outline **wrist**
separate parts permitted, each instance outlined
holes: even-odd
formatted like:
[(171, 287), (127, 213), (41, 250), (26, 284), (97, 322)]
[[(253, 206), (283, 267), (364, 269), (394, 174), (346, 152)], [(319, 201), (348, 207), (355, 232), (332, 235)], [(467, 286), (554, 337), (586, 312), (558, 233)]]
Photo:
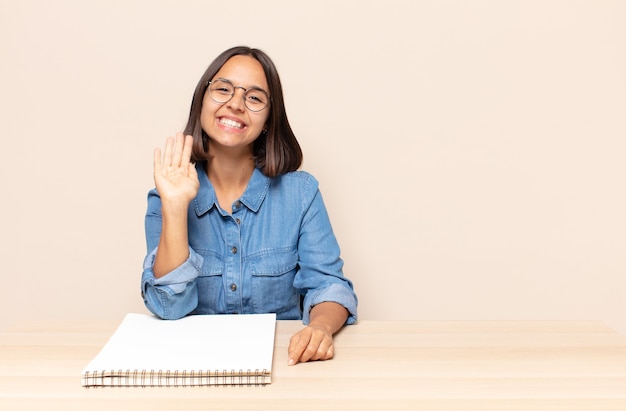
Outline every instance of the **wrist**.
[(344, 325), (346, 320), (347, 320), (348, 314), (347, 310), (340, 304), (333, 302), (323, 302), (311, 307), (309, 326), (316, 328), (322, 329), (330, 335), (332, 335), (338, 331)]
[(182, 215), (186, 216), (189, 208), (190, 201), (184, 198), (177, 197), (173, 198), (161, 199), (161, 207), (163, 215), (174, 216), (178, 216)]
[(324, 321), (321, 319), (317, 319), (309, 322), (308, 326), (312, 328), (323, 330), (326, 333), (332, 336), (333, 335), (335, 330), (333, 328), (329, 323)]

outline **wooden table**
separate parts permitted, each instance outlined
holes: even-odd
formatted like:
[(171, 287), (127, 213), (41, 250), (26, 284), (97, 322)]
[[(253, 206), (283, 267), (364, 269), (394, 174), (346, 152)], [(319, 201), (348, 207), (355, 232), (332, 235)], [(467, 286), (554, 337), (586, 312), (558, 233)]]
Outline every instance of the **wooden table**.
[(0, 410), (89, 410), (280, 410), (478, 410), (482, 411), (539, 410), (583, 410), (587, 411), (626, 410), (626, 339), (601, 323), (572, 321), (452, 322), (362, 321), (356, 325), (347, 327), (336, 336), (336, 356), (332, 361), (308, 363), (288, 368), (286, 350), (289, 337), (302, 325), (294, 321), (278, 321), (271, 385), (265, 387), (97, 388), (82, 388), (81, 370), (107, 341), (119, 322), (76, 322), (60, 321), (48, 323), (23, 323), (0, 334)]

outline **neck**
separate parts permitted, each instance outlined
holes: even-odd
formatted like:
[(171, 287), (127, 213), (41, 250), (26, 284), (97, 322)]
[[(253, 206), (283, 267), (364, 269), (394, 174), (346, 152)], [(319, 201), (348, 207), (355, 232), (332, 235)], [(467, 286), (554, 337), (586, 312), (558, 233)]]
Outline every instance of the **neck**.
[(245, 162), (228, 162), (226, 163), (218, 158), (212, 158), (208, 161), (207, 168), (207, 175), (214, 186), (218, 186), (221, 188), (236, 187), (247, 184), (254, 170), (255, 164), (252, 158)]
[(209, 152), (211, 157), (207, 164), (207, 173), (209, 178), (214, 185), (218, 184), (224, 188), (229, 187), (236, 187), (247, 183), (252, 174), (255, 166), (255, 162), (252, 147), (251, 145), (244, 147), (225, 147), (218, 144), (213, 144), (209, 140)]
[(227, 212), (231, 213), (232, 203), (241, 197), (244, 192), (251, 177), (254, 171), (255, 166), (254, 159), (251, 157), (244, 161), (224, 161), (224, 158), (218, 157), (213, 157), (208, 161), (207, 168), (207, 175), (213, 186), (219, 203), (221, 208)]

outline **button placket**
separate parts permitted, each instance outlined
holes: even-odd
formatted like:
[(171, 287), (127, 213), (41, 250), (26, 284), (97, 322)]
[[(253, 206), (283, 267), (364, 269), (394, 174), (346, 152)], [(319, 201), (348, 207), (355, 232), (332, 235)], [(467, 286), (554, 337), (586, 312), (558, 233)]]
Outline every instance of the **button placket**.
[(241, 201), (235, 201), (232, 206), (233, 210), (232, 214), (225, 219), (226, 226), (227, 255), (225, 263), (224, 287), (226, 292), (226, 309), (232, 313), (242, 312), (241, 285), (242, 285), (241, 272), (241, 257), (240, 253), (241, 241), (240, 231), (241, 227), (241, 214), (243, 211)]

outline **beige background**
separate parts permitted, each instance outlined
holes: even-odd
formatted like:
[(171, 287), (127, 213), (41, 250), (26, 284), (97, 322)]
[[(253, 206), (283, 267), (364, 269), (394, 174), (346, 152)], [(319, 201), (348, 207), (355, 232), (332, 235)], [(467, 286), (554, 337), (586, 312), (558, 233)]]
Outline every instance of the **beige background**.
[(626, 334), (626, 191), (624, 187), (626, 143), (626, 1), (461, 1), (250, 1), (16, 1), (0, 0), (0, 122), (2, 134), (0, 240), (0, 328), (22, 318), (119, 318), (127, 311), (144, 311), (138, 290), (144, 252), (143, 221), (146, 192), (152, 187), (152, 149), (184, 126), (195, 83), (217, 53), (240, 43), (262, 48), (276, 61), (282, 77), (290, 119), (305, 152), (305, 168), (318, 177), (346, 261), (345, 272), (354, 282), (360, 298), (361, 319), (601, 319)]

